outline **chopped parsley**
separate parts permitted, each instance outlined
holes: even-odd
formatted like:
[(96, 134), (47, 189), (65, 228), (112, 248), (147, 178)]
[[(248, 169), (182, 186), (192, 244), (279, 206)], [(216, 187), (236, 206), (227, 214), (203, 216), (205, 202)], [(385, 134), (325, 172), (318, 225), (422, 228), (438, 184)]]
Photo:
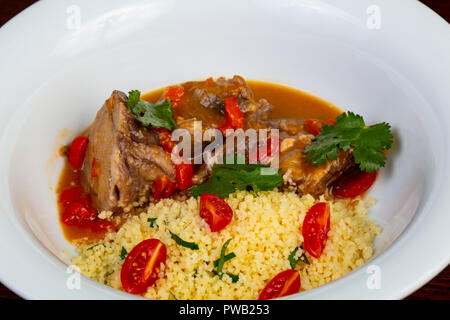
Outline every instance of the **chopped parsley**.
[(300, 246), (298, 247), (296, 247), (291, 253), (288, 258), (290, 265), (292, 269), (296, 269), (295, 268), (299, 260), (309, 265), (310, 263), (305, 254), (303, 252), (301, 256), (297, 258), (296, 256), (298, 249), (304, 249)]
[(86, 249), (86, 251), (91, 250), (100, 245), (106, 246), (102, 243), (97, 243), (99, 244), (96, 244)]
[(165, 128), (171, 130), (175, 127), (176, 123), (173, 117), (173, 107), (170, 99), (166, 99), (158, 104), (153, 104), (147, 101), (139, 99), (141, 94), (139, 90), (131, 90), (128, 94), (127, 106), (136, 117), (141, 124), (146, 127), (151, 126), (155, 128)]
[(214, 262), (214, 266), (216, 269), (212, 271), (215, 275), (219, 276), (220, 279), (222, 279), (224, 274), (228, 275), (232, 280), (233, 283), (239, 281), (239, 277), (240, 276), (229, 273), (223, 272), (223, 269), (224, 263), (232, 259), (237, 256), (234, 253), (226, 254), (226, 250), (228, 246), (232, 239), (228, 239), (224, 244), (221, 249), (220, 258), (215, 261)]
[(120, 255), (121, 259), (124, 260), (128, 254), (127, 250), (122, 246), (122, 249)]
[[(265, 168), (271, 168), (270, 166), (259, 163), (255, 164), (238, 164), (236, 160), (233, 164), (218, 164), (213, 167), (212, 174), (207, 182), (191, 189), (191, 195), (197, 197), (204, 193), (215, 194), (224, 199), (237, 190), (246, 190), (250, 187), (256, 194), (259, 191), (267, 191), (272, 190), (277, 187), (282, 186), (283, 180), (280, 169), (275, 170), (273, 174), (262, 174), (262, 170)], [(237, 159), (238, 155), (234, 157)]]
[(386, 157), (382, 151), (391, 148), (393, 139), (389, 124), (385, 122), (367, 126), (361, 116), (351, 112), (347, 112), (340, 115), (336, 118), (336, 125), (332, 124), (323, 126), (320, 134), (316, 136), (312, 143), (305, 148), (306, 160), (311, 162), (316, 166), (322, 164), (326, 164), (327, 160), (332, 160), (336, 159), (340, 150), (346, 151), (353, 147), (352, 153), (354, 160), (359, 166), (361, 170), (370, 173), (384, 166)]
[(172, 239), (178, 244), (184, 247), (188, 248), (192, 250), (199, 250), (199, 248), (197, 244), (193, 242), (188, 242), (182, 239), (178, 236), (170, 231), (169, 232), (170, 234)]
[[(154, 228), (154, 224), (157, 219), (158, 218), (148, 218), (147, 221), (148, 222), (150, 223), (149, 227), (152, 228)], [(157, 224), (156, 227), (158, 227)]]

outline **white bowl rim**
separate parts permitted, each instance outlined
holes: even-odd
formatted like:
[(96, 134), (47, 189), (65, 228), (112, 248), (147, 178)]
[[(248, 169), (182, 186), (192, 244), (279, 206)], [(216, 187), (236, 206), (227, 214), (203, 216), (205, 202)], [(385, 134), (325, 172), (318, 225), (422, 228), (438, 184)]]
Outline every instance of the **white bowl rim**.
[[(37, 287), (29, 287), (20, 279), (20, 273), (12, 274), (9, 264), (3, 263), (0, 266), (0, 281), (24, 298), (35, 299), (52, 297), (82, 299), (99, 298), (137, 298), (127, 294), (99, 284), (87, 278), (83, 279), (87, 289), (71, 294), (60, 291), (50, 294), (42, 294)], [(43, 278), (47, 278), (51, 282), (61, 281), (65, 276), (66, 266), (48, 252), (30, 232), (25, 233), (19, 238), (15, 238), (18, 246), (22, 246), (23, 251), (19, 253), (15, 252), (13, 247), (7, 246), (3, 242), (0, 246), (3, 252), (3, 256), (16, 258), (18, 262), (25, 264), (31, 262), (35, 263)], [(403, 298), (423, 285), (449, 264), (450, 260), (450, 249), (449, 238), (437, 233), (427, 233), (427, 236), (434, 240), (440, 240), (443, 247), (433, 248), (433, 255), (426, 253), (422, 255), (431, 259), (423, 263), (408, 275), (409, 279), (415, 278), (408, 283), (402, 283), (402, 286), (384, 296), (374, 295), (370, 298), (394, 299)], [(419, 233), (426, 223), (428, 228), (433, 227), (437, 230), (445, 230), (449, 225), (449, 217), (444, 216), (441, 221), (428, 226), (432, 222), (424, 220), (424, 215), (415, 216), (409, 226), (397, 240), (386, 250), (370, 262), (372, 263), (392, 267), (399, 258), (395, 256), (395, 252), (405, 246), (412, 247), (408, 240), (414, 243), (420, 239), (414, 239), (411, 235)], [(346, 297), (338, 292), (346, 287), (351, 288), (349, 280), (364, 276), (364, 271), (360, 268), (324, 286), (288, 298), (294, 299), (311, 298), (326, 298)], [(0, 42), (5, 34), (11, 32), (20, 32), (20, 28), (27, 19), (51, 9), (51, 2), (39, 2), (25, 10), (0, 29)], [(435, 29), (441, 32), (449, 25), (436, 14), (430, 19), (430, 9), (419, 2), (405, 0), (404, 4), (410, 9), (427, 15), (427, 19), (421, 21), (422, 25), (426, 23), (428, 28)], [(428, 203), (419, 210), (437, 210), (443, 213), (450, 209), (450, 198), (440, 197), (435, 194), (435, 204)], [(17, 228), (23, 232), (23, 229), (10, 212), (5, 212), (2, 205), (0, 221), (6, 226)], [(450, 181), (448, 172), (443, 172), (438, 182), (443, 194), (450, 192)], [(440, 75), (450, 83), (450, 69), (442, 68)], [(450, 52), (450, 43), (443, 43), (439, 46), (446, 52)], [(441, 110), (447, 123), (450, 124), (449, 111)], [(442, 158), (449, 161), (449, 149), (443, 151)], [(2, 128), (2, 136), (1, 145), (7, 144), (4, 140), (7, 130)], [(446, 56), (439, 53), (434, 53), (436, 58), (441, 58)], [(415, 25), (411, 25), (408, 32), (414, 32)], [(8, 176), (3, 173), (5, 168), (0, 168), (3, 170), (0, 174), (2, 178)], [(4, 75), (0, 75), (0, 83), (4, 81)], [(450, 36), (450, 29), (445, 35)], [(37, 34), (38, 28), (32, 31)], [(1, 203), (6, 200), (2, 196)], [(30, 257), (37, 258), (33, 262)], [(9, 197), (9, 192), (3, 195)], [(8, 57), (6, 52), (3, 57)], [(445, 142), (449, 138), (447, 134)], [(56, 288), (55, 284), (50, 285)]]

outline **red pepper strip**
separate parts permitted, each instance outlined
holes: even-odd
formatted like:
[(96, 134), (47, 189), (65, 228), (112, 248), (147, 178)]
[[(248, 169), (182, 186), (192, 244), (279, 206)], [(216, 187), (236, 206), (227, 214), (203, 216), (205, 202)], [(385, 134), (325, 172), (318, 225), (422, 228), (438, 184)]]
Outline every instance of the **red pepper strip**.
[(227, 118), (224, 124), (218, 128), (222, 133), (222, 134), (226, 136), (226, 129), (233, 129), (235, 130), (243, 127), (243, 116), (240, 109), (239, 105), (235, 97), (231, 96), (224, 99), (225, 107), (225, 111)]
[[(185, 163), (185, 160), (182, 160), (183, 162), (179, 164), (175, 164), (176, 177), (177, 185), (180, 190), (183, 190), (192, 186), (193, 170), (193, 165), (190, 163)], [(160, 140), (161, 145), (166, 152), (172, 153), (173, 149), (176, 145), (172, 138), (170, 133), (167, 129), (163, 128), (154, 128), (153, 130), (158, 133)]]
[(192, 179), (194, 174), (193, 169), (193, 167), (191, 163), (187, 163), (181, 162), (180, 164), (176, 164), (175, 166), (176, 172), (176, 177), (177, 185), (180, 190), (184, 190), (192, 186)]
[(87, 138), (83, 136), (77, 136), (72, 142), (69, 149), (68, 160), (69, 164), (76, 170), (77, 170), (81, 169), (84, 160), (88, 142)]
[(166, 99), (168, 99), (167, 98), (171, 100), (171, 104), (174, 108), (178, 107), (178, 105), (184, 93), (184, 88), (180, 86), (170, 86), (165, 89), (165, 90), (163, 98)]

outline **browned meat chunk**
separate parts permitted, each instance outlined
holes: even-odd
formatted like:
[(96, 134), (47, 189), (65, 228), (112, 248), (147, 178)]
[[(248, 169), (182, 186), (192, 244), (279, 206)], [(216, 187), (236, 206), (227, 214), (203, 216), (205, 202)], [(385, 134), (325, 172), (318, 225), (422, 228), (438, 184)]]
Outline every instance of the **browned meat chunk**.
[[(100, 210), (108, 210), (112, 211), (120, 207), (124, 207), (144, 195), (148, 194), (151, 183), (162, 174), (166, 174), (173, 181), (175, 177), (175, 172), (169, 155), (159, 145), (159, 138), (153, 131), (138, 125), (126, 105), (127, 96), (119, 91), (115, 91), (98, 112), (94, 121), (88, 130), (89, 142), (82, 174), (82, 183), (85, 190), (89, 192), (96, 207)], [(94, 161), (94, 175), (92, 170)]]
[(325, 193), (326, 189), (335, 181), (355, 165), (351, 151), (345, 152), (341, 151), (336, 160), (330, 160), (324, 165), (315, 166), (309, 162), (306, 162), (306, 157), (303, 153), (304, 148), (311, 143), (314, 136), (307, 134), (298, 134), (297, 136), (289, 137), (282, 140), (280, 148), (280, 166), (284, 175), (286, 186), (293, 187), (297, 190), (299, 194), (310, 194), (314, 196), (318, 196)]

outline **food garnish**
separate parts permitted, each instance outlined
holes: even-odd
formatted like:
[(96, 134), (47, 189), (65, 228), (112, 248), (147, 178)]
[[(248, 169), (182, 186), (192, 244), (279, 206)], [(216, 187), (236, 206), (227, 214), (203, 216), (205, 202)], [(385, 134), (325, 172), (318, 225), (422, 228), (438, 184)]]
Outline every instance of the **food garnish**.
[(124, 260), (128, 254), (127, 250), (122, 246), (121, 252), (120, 255), (121, 259)]
[(171, 103), (170, 99), (166, 99), (161, 102), (157, 104), (153, 104), (147, 101), (139, 99), (141, 94), (139, 90), (129, 90), (127, 105), (131, 112), (135, 115), (137, 119), (143, 126), (147, 127), (150, 125), (155, 128), (165, 128), (171, 130), (175, 127), (176, 123), (173, 117), (173, 107)]
[(393, 141), (393, 136), (388, 123), (384, 122), (369, 126), (366, 126), (362, 116), (356, 114), (351, 112), (347, 112), (340, 115), (336, 118), (335, 124), (326, 124), (321, 127), (321, 131), (315, 138), (312, 143), (305, 148), (306, 160), (311, 162), (316, 166), (327, 163), (327, 161), (336, 159), (340, 150), (346, 151), (353, 147), (353, 153), (354, 160), (359, 166), (361, 170), (370, 173), (384, 166), (386, 157), (382, 151), (390, 149)]
[(310, 263), (305, 254), (306, 253), (301, 253), (303, 254), (299, 257), (296, 257), (296, 256), (298, 249), (303, 249), (301, 248), (303, 247), (299, 246), (292, 251), (288, 258), (288, 260), (292, 269), (296, 269), (295, 268), (299, 260), (309, 265)]
[(225, 228), (231, 221), (233, 217), (233, 212), (230, 206), (223, 199), (216, 195), (212, 194), (202, 193), (200, 199), (199, 212), (201, 217), (209, 224), (211, 232), (217, 232)]
[(223, 270), (224, 263), (232, 259), (237, 256), (233, 253), (231, 253), (226, 255), (226, 250), (228, 246), (232, 239), (228, 239), (224, 244), (221, 249), (220, 257), (218, 260), (214, 261), (214, 266), (216, 269), (212, 271), (215, 275), (219, 276), (220, 279), (222, 279), (224, 274), (228, 275), (232, 280), (233, 284), (239, 280), (239, 276), (229, 273), (224, 273)]
[(289, 269), (279, 273), (271, 280), (269, 282), (260, 294), (258, 300), (264, 300), (273, 299), (285, 296), (292, 294), (299, 293), (301, 285), (300, 276), (297, 270)]
[(328, 233), (330, 229), (330, 211), (329, 204), (325, 202), (319, 202), (311, 207), (308, 211), (304, 219), (302, 229), (302, 233), (304, 240), (303, 245), (305, 250), (311, 255), (316, 258), (320, 257), (325, 247), (328, 237)]
[(149, 218), (148, 217), (147, 222), (150, 222), (150, 228), (154, 228), (155, 220), (156, 222), (157, 218)]
[(232, 164), (218, 164), (213, 167), (212, 174), (207, 182), (191, 189), (192, 196), (197, 197), (203, 193), (214, 194), (224, 199), (237, 190), (247, 190), (250, 186), (256, 194), (259, 191), (269, 191), (274, 189), (274, 188), (282, 186), (283, 180), (281, 173), (281, 169), (277, 169), (275, 174), (261, 175), (261, 169), (266, 168), (271, 168), (267, 165), (264, 165), (260, 163), (254, 164), (237, 164), (236, 162)]
[(165, 264), (167, 255), (167, 250), (165, 245), (158, 239), (148, 239), (141, 242), (132, 249), (124, 261), (121, 271), (121, 280), (124, 290), (133, 294), (140, 294), (145, 292), (149, 286), (152, 286), (156, 281), (161, 270), (160, 267), (161, 263)]
[(172, 239), (178, 244), (184, 247), (188, 248), (192, 250), (198, 250), (199, 248), (197, 244), (193, 242), (189, 242), (182, 239), (178, 236), (170, 231), (169, 232), (170, 234)]

